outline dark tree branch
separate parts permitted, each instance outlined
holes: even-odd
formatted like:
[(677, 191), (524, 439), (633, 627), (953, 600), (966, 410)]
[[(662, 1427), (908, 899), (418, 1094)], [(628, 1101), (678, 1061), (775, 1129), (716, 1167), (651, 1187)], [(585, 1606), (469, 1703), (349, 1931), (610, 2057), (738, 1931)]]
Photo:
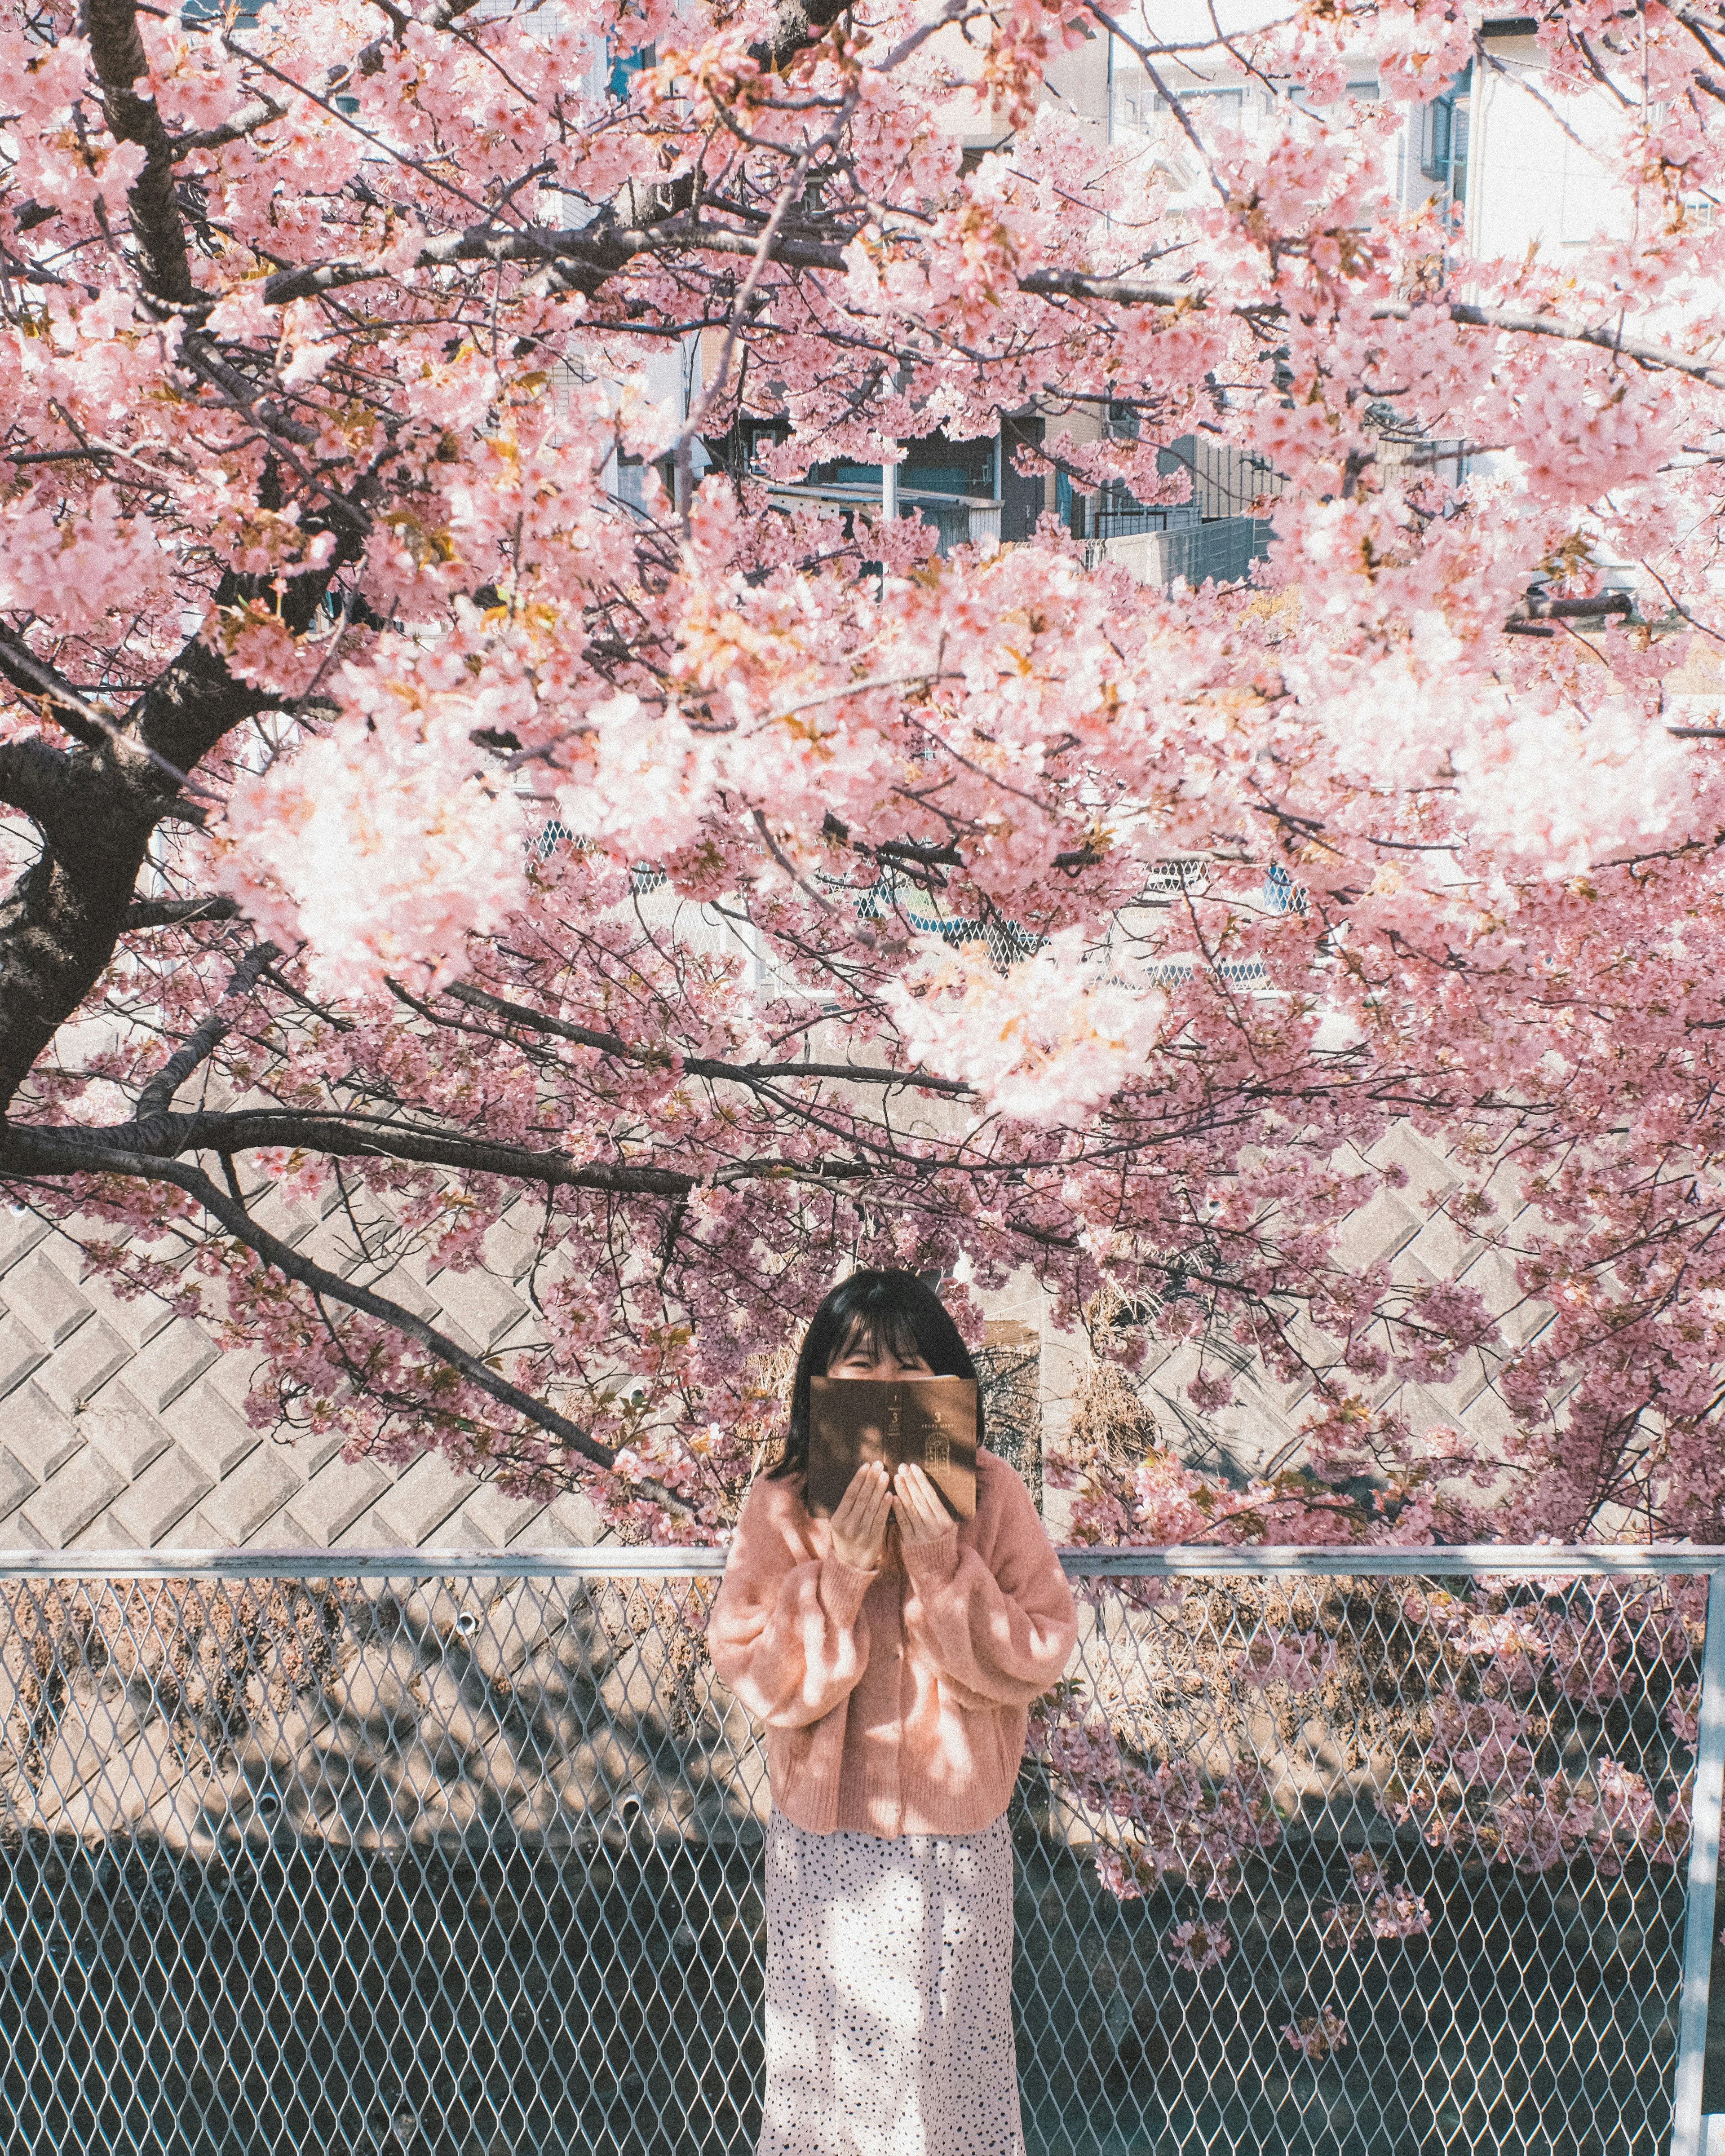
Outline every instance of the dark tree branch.
[(9, 681), (20, 695), (46, 712), (54, 724), (86, 747), (111, 747), (122, 756), (153, 763), (174, 788), (199, 791), (187, 773), (157, 752), (130, 739), (123, 726), (108, 713), (91, 703), (57, 670), (47, 665), (4, 624), (0, 622), (0, 678)]
[(204, 921), (222, 921), (239, 917), (240, 909), (235, 901), (224, 896), (212, 895), (187, 899), (157, 901), (134, 900), (126, 910), (121, 921), (121, 930), (127, 932)]
[[(911, 1087), (955, 1096), (972, 1096), (975, 1089), (968, 1082), (920, 1071), (833, 1063), (816, 1063), (790, 1060), (771, 1063), (734, 1064), (711, 1058), (684, 1057), (680, 1066), (685, 1075), (753, 1086), (762, 1082), (802, 1078), (826, 1079), (867, 1085)], [(667, 1050), (638, 1047), (615, 1035), (555, 1019), (467, 983), (457, 983), (444, 991), (452, 998), (488, 1011), (515, 1026), (567, 1040), (636, 1065), (665, 1067), (670, 1060)]]
[(64, 808), (68, 794), (68, 760), (65, 752), (39, 739), (20, 738), (0, 744), (0, 800), (26, 814), (46, 832)]
[(444, 991), (449, 998), (487, 1011), (520, 1028), (554, 1036), (619, 1059), (639, 1062), (650, 1060), (663, 1064), (666, 1060), (665, 1053), (636, 1050), (617, 1034), (583, 1026), (546, 1015), (468, 983), (458, 982)]
[(41, 660), (11, 628), (0, 621), (0, 679), (74, 739), (92, 747), (106, 737), (108, 730), (93, 716), (82, 695), (55, 670)]
[(172, 154), (177, 161), (195, 151), (214, 150), (227, 146), (286, 116), (287, 106), (262, 92), (249, 104), (241, 108), (227, 121), (212, 127), (182, 133), (172, 138)]
[[(460, 263), (541, 263), (558, 270), (561, 288), (591, 296), (641, 255), (702, 253), (755, 258), (761, 236), (670, 213), (655, 221), (624, 223), (608, 210), (577, 230), (480, 223), (430, 239), (417, 258), (417, 267), (438, 268)], [(1640, 364), (1682, 374), (1714, 387), (1725, 387), (1725, 372), (1662, 343), (1622, 336), (1614, 326), (1585, 324), (1559, 316), (1439, 300), (1428, 309), (1462, 326), (1588, 345)], [(1032, 297), (1196, 312), (1211, 310), (1211, 296), (1203, 286), (1157, 284), (1071, 270), (1033, 271), (1019, 279), (1016, 290)], [(338, 261), (279, 272), (263, 281), (265, 302), (278, 305), (387, 275), (372, 264)], [(841, 249), (782, 234), (773, 239), (770, 258), (788, 270), (845, 274)], [(1268, 298), (1229, 305), (1223, 311), (1256, 328), (1283, 318), (1283, 304)], [(1414, 310), (1409, 302), (1383, 301), (1371, 309), (1373, 321), (1408, 321)]]
[(1627, 617), (1634, 613), (1634, 595), (1625, 591), (1611, 591), (1589, 597), (1548, 598), (1530, 596), (1523, 603), (1524, 616), (1530, 619), (1587, 619), (1615, 613)]
[[(674, 227), (624, 226), (608, 210), (584, 227), (567, 234), (550, 228), (500, 226), (488, 221), (429, 239), (416, 259), (416, 266), (448, 267), (465, 263), (540, 264), (560, 269), (562, 289), (592, 295), (639, 256), (663, 244), (689, 244), (686, 234), (679, 242)], [(265, 303), (274, 306), (339, 290), (388, 274), (368, 262), (334, 261), (276, 273), (262, 281)], [(709, 251), (755, 254), (759, 241), (745, 234), (721, 234)], [(843, 268), (834, 250), (818, 249), (821, 260), (806, 266)], [(790, 260), (781, 245), (778, 259)], [(703, 229), (700, 244), (709, 244)]]
[[(571, 1420), (533, 1397), (402, 1306), (319, 1265), (260, 1227), (244, 1208), (200, 1169), (175, 1160), (105, 1147), (66, 1147), (67, 1132), (13, 1127), (0, 1144), (0, 1173), (8, 1169), (33, 1178), (69, 1173), (115, 1174), (171, 1184), (191, 1196), (228, 1231), (274, 1270), (323, 1299), (345, 1306), (388, 1325), (416, 1343), (499, 1402), (559, 1440), (578, 1455), (608, 1471), (615, 1469), (615, 1455)], [(687, 1502), (655, 1482), (643, 1478), (634, 1486), (678, 1511), (687, 1512)]]
[(259, 977), (280, 953), (273, 944), (264, 942), (253, 947), (236, 966), (219, 1004), (141, 1091), (133, 1120), (141, 1122), (169, 1110), (177, 1091), (232, 1030), (234, 1017), (220, 1015), (223, 1009), (250, 995)]
[(200, 1151), (238, 1153), (258, 1147), (290, 1147), (341, 1158), (388, 1160), (516, 1179), (540, 1188), (582, 1189), (625, 1196), (678, 1199), (706, 1184), (722, 1188), (753, 1181), (857, 1181), (878, 1173), (874, 1165), (854, 1158), (804, 1163), (769, 1156), (730, 1163), (707, 1174), (627, 1163), (574, 1161), (562, 1152), (458, 1137), (367, 1116), (259, 1109), (236, 1111), (157, 1111), (117, 1127), (13, 1125), (12, 1132), (53, 1139), (74, 1173), (100, 1173), (100, 1167), (84, 1165), (84, 1158), (162, 1159)]
[(769, 71), (781, 70), (788, 61), (818, 40), (844, 13), (854, 0), (778, 0), (770, 37), (751, 46), (751, 55)]
[[(0, 1118), (60, 1025), (77, 1009), (108, 963), (124, 928), (151, 837), (165, 816), (191, 813), (182, 793), (200, 762), (230, 730), (276, 701), (233, 676), (221, 653), (193, 638), (116, 721), (79, 705), (102, 724), (100, 737), (67, 753), (60, 804), (43, 852), (0, 901)], [(359, 553), (361, 535), (340, 523), (331, 557), (322, 568), (289, 578), (273, 601), (290, 634), (309, 629), (331, 582)], [(211, 595), (218, 608), (244, 606), (255, 589), (255, 580), (229, 572)], [(0, 627), (0, 654), (39, 690), (37, 661)]]
[(146, 162), (127, 196), (132, 231), (143, 255), (143, 282), (153, 295), (178, 307), (198, 297), (191, 274), (183, 220), (174, 196), (173, 146), (152, 96), (138, 95), (133, 85), (149, 71), (132, 0), (84, 0), (82, 27), (90, 41), (92, 64), (101, 87), (105, 114), (114, 136), (143, 148)]

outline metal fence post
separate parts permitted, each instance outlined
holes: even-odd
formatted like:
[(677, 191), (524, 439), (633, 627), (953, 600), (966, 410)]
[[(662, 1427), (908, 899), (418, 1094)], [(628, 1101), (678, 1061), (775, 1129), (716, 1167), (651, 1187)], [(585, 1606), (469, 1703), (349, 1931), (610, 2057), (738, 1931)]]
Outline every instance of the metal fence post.
[(1674, 2083), (1671, 2156), (1703, 2156), (1702, 2102), (1721, 1830), (1722, 1784), (1725, 1784), (1725, 1568), (1710, 1573), (1700, 1711), (1691, 1808), (1692, 1829), (1678, 2048)]

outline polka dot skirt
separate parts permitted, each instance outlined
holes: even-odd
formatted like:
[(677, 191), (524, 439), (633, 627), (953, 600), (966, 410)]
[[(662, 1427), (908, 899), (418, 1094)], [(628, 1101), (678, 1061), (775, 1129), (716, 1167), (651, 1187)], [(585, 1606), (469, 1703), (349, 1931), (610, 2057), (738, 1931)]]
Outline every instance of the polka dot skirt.
[(1024, 2156), (1011, 2016), (1013, 1852), (1004, 1818), (983, 1832), (959, 1837), (809, 1834), (773, 1812), (765, 1837), (765, 2098), (758, 2156)]

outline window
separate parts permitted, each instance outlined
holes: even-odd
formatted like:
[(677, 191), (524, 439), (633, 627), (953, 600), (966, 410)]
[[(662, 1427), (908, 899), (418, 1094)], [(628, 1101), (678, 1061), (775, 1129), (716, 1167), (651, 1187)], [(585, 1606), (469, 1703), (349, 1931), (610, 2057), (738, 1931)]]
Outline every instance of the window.
[(993, 439), (953, 444), (937, 435), (906, 444), (907, 455), (900, 468), (899, 483), (901, 492), (908, 489), (955, 496), (993, 499), (994, 495), (994, 444)]
[[(1194, 119), (1207, 125), (1237, 124), (1243, 116), (1245, 94), (1243, 87), (1213, 87), (1199, 85), (1177, 90), (1176, 96)], [(1158, 94), (1151, 101), (1156, 111), (1169, 111), (1170, 102)]]
[(620, 100), (626, 100), (631, 94), (633, 76), (655, 64), (656, 49), (652, 43), (629, 49), (614, 44), (611, 48), (612, 63), (608, 80), (609, 95)]
[(1420, 167), (1425, 177), (1448, 182), (1452, 155), (1454, 108), (1452, 101), (1445, 95), (1425, 107), (1422, 115)]
[(762, 454), (776, 447), (788, 437), (789, 429), (787, 422), (776, 419), (756, 419), (745, 416), (740, 423), (747, 469), (752, 475), (761, 472)]
[(1440, 182), (1459, 201), (1464, 197), (1467, 162), (1471, 69), (1465, 71), (1440, 95), (1415, 115), (1420, 169), (1425, 178)]

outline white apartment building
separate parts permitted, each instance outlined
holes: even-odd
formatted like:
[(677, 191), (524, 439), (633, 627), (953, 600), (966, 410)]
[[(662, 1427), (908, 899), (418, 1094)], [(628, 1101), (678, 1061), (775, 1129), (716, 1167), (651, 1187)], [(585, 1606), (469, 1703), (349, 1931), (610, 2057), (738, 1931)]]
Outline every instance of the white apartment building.
[[(1120, 487), (1090, 493), (1051, 466), (1039, 479), (1018, 471), (1016, 449), (1064, 430), (1077, 443), (1096, 439), (1111, 422), (1090, 406), (1062, 412), (1052, 400), (1040, 410), (1007, 417), (992, 439), (955, 444), (940, 434), (906, 444), (896, 470), (839, 459), (814, 468), (802, 485), (773, 488), (785, 505), (811, 499), (864, 512), (917, 516), (935, 526), (942, 552), (955, 544), (1021, 542), (1050, 511), (1067, 530), (1126, 560), (1142, 582), (1238, 578), (1269, 544), (1266, 498), (1281, 490), (1274, 473), (1236, 454), (1183, 441), (1166, 460), (1194, 469), (1194, 499), (1175, 510), (1145, 510)], [(1434, 198), (1449, 204), (1469, 251), (1486, 258), (1575, 254), (1598, 238), (1630, 234), (1639, 208), (1586, 148), (1611, 122), (1615, 110), (1606, 91), (1554, 105), (1542, 88), (1546, 69), (1531, 20), (1501, 9), (1483, 24), (1484, 56), (1408, 118), (1396, 141), (1391, 185), (1408, 207)], [(1175, 212), (1207, 199), (1209, 183), (1163, 95), (1123, 38), (1099, 33), (1050, 64), (1045, 92), (1128, 156), (1142, 154), (1163, 174)], [(1289, 93), (1249, 75), (1224, 54), (1214, 65), (1194, 54), (1158, 70), (1201, 130), (1225, 123), (1256, 134)], [(655, 350), (644, 362), (651, 394), (683, 420), (701, 392), (704, 368), (717, 360), (711, 336)], [(1155, 13), (1158, 33), (1182, 23), (1181, 39), (1211, 33), (1210, 11), (1178, 0)], [(1010, 148), (1009, 131), (954, 116), (967, 157)], [(746, 418), (727, 454), (741, 470), (753, 468), (758, 446), (782, 430)], [(610, 476), (619, 499), (641, 506), (647, 473), (623, 459)], [(1348, 72), (1348, 96), (1368, 103), (1379, 95), (1374, 63), (1363, 54)], [(706, 448), (696, 443), (692, 463), (697, 477), (709, 465)]]

